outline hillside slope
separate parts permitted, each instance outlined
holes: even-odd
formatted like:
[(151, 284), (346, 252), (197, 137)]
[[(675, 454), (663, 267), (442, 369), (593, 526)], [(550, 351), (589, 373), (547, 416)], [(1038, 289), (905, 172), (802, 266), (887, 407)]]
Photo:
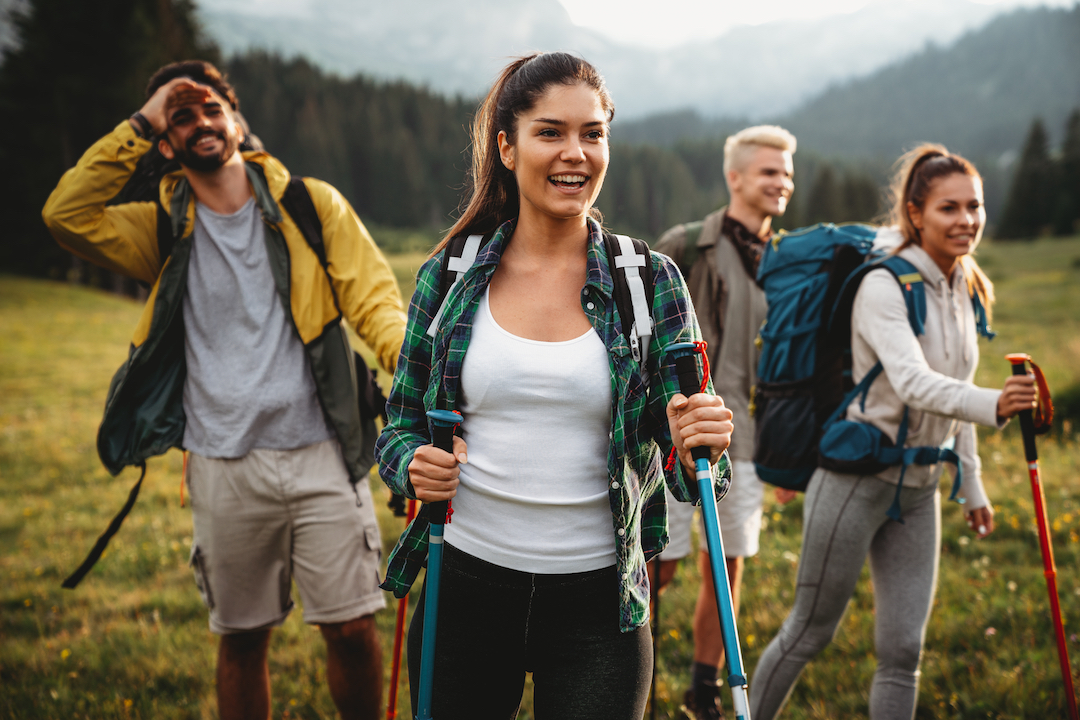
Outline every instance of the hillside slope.
[(864, 78), (827, 91), (781, 120), (807, 146), (823, 154), (841, 156), (894, 156), (917, 141), (928, 140), (942, 142), (961, 153), (982, 157), (1012, 154), (1020, 145), (1033, 117), (1042, 116), (1055, 143), (1059, 140), (1067, 113), (1080, 104), (1080, 5), (1068, 10), (1042, 8), (1011, 13), (964, 37), (947, 49), (929, 47), (915, 56)]

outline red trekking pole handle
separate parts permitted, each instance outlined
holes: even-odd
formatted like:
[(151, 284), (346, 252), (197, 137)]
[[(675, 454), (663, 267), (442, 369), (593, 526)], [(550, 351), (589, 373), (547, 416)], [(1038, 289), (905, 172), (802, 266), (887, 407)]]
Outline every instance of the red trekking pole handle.
[[(1067, 695), (1070, 720), (1080, 720), (1078, 712), (1056, 582), (1056, 568), (1051, 541), (1044, 493), (1039, 472), (1035, 436), (1038, 431), (1032, 410), (1028, 409), (1018, 412), (1030, 478), (1039, 539), (1056, 638), (1060, 667)], [(1052, 415), (1052, 407), (1047, 386), (1040, 370), (1027, 354), (1010, 354), (1005, 357), (1012, 365), (1012, 375), (1027, 375), (1026, 363), (1032, 363), (1040, 393), (1039, 424), (1048, 430)], [(1043, 412), (1044, 403), (1048, 410)]]

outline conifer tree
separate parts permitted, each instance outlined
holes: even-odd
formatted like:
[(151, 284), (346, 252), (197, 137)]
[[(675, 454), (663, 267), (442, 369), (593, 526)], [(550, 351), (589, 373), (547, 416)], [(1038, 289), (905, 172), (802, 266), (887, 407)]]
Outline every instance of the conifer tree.
[(1041, 118), (1036, 118), (1029, 130), (1007, 200), (998, 234), (1002, 238), (1034, 238), (1051, 222), (1054, 199), (1054, 168), (1049, 155), (1047, 134)]
[(805, 217), (807, 225), (823, 222), (835, 222), (843, 220), (842, 194), (836, 171), (830, 163), (822, 163), (818, 168), (812, 183), (806, 203)]
[(1056, 234), (1067, 235), (1080, 233), (1080, 107), (1071, 113), (1067, 121), (1065, 135), (1057, 175), (1058, 183), (1054, 222)]

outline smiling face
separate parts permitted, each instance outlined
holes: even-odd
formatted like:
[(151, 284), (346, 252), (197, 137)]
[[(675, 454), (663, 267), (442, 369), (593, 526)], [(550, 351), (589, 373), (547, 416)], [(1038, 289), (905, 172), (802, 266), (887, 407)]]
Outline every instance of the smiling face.
[(908, 212), (912, 223), (919, 232), (921, 246), (948, 277), (961, 257), (973, 251), (979, 242), (985, 222), (982, 185), (980, 177), (959, 173), (954, 173), (936, 180), (931, 186), (922, 209), (913, 203), (908, 203)]
[(208, 87), (192, 83), (184, 83), (176, 86), (166, 105), (167, 134), (158, 147), (166, 158), (178, 160), (184, 167), (201, 172), (211, 172), (221, 167), (235, 155), (241, 139), (241, 129), (225, 101)]
[(788, 151), (766, 146), (756, 146), (741, 167), (732, 168), (726, 176), (733, 203), (739, 203), (755, 214), (767, 217), (783, 216), (793, 191), (793, 163), (792, 154)]
[(553, 84), (531, 108), (518, 116), (513, 143), (504, 130), (497, 135), (502, 164), (513, 172), (517, 181), (520, 203), (520, 218), (525, 221), (538, 215), (549, 219), (562, 220), (585, 219), (602, 187), (609, 159), (607, 114), (596, 91), (583, 83), (571, 85)]

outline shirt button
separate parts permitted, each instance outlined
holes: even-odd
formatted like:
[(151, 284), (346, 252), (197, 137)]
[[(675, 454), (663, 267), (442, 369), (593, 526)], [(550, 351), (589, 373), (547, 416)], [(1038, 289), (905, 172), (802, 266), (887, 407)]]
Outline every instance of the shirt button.
[(625, 528), (619, 528), (617, 532), (620, 537), (624, 537), (626, 533)]
[(134, 144), (134, 142), (130, 140), (126, 142), (127, 146), (132, 147)]
[(611, 488), (614, 489), (618, 489), (619, 487), (619, 482), (614, 480), (611, 484)]
[(595, 304), (591, 301), (586, 304), (587, 309), (592, 310), (596, 309), (595, 308)]
[(628, 580), (629, 574), (627, 573), (623, 573), (622, 576), (622, 580), (624, 581)]

